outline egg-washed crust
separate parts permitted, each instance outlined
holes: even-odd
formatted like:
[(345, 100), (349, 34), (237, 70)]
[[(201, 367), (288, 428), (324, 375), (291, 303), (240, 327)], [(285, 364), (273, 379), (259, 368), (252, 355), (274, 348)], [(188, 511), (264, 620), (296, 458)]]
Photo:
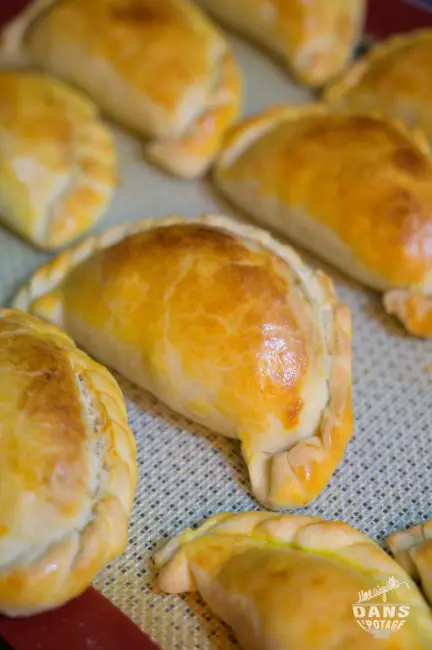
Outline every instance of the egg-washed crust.
[[(235, 126), (229, 130), (224, 141), (224, 145), (217, 158), (214, 168), (214, 178), (217, 186), (218, 172), (240, 155), (257, 140), (274, 129), (280, 124), (310, 116), (333, 115), (332, 107), (320, 102), (311, 104), (301, 105), (275, 105)], [(421, 337), (428, 338), (432, 337), (432, 273), (428, 265), (424, 270), (424, 282), (420, 285), (410, 286), (403, 290), (398, 289), (387, 291), (383, 296), (384, 308), (388, 314), (396, 315), (410, 334)], [(409, 129), (401, 120), (385, 117), (378, 111), (352, 111), (345, 112), (352, 117), (364, 117), (382, 121), (389, 125), (406, 139), (423, 154), (429, 157), (430, 149), (428, 139), (421, 129)]]
[[(217, 539), (222, 536), (236, 540), (244, 538), (264, 547), (293, 549), (310, 554), (325, 555), (362, 573), (393, 576), (407, 582), (408, 577), (403, 568), (397, 564), (367, 536), (341, 521), (327, 521), (319, 517), (304, 515), (284, 515), (262, 511), (237, 514), (225, 513), (213, 516), (197, 529), (188, 529), (168, 542), (155, 556), (154, 561), (160, 572), (158, 583), (162, 590), (171, 593), (178, 593), (197, 590), (192, 572), (188, 569), (187, 551), (188, 545), (200, 538), (213, 536)], [(416, 607), (420, 619), (428, 614), (428, 608), (413, 584), (411, 589), (404, 591), (406, 604)]]
[[(54, 538), (46, 548), (35, 547), (28, 557), (23, 557), (9, 565), (0, 567), (0, 611), (11, 616), (28, 615), (56, 607), (83, 592), (91, 583), (95, 575), (103, 566), (121, 553), (126, 546), (129, 515), (132, 507), (137, 478), (135, 458), (136, 454), (134, 437), (128, 426), (127, 415), (122, 394), (117, 382), (105, 368), (93, 361), (83, 352), (79, 350), (68, 336), (56, 327), (22, 312), (4, 308), (0, 312), (0, 319), (7, 319), (21, 333), (48, 341), (70, 366), (77, 382), (79, 378), (83, 380), (99, 410), (100, 422), (97, 435), (108, 442), (102, 462), (104, 468), (103, 481), (98, 490), (98, 498), (93, 506), (91, 516), (82, 529), (65, 530), (61, 539)], [(88, 430), (89, 439), (95, 435), (94, 430)]]
[[(432, 573), (432, 519), (422, 524), (413, 527), (405, 531), (397, 532), (389, 536), (387, 542), (390, 550), (396, 561), (413, 579), (421, 582), (425, 593), (432, 606), (432, 584), (430, 580)], [(427, 567), (428, 575), (424, 571)]]
[[(319, 87), (336, 76), (349, 60), (353, 44), (360, 35), (364, 20), (366, 3), (362, 0), (345, 0), (345, 4), (327, 0), (334, 19), (334, 31), (322, 28), (323, 18), (312, 4), (308, 9), (302, 0), (297, 0), (298, 7), (294, 3), (281, 0), (253, 0), (250, 7), (240, 0), (202, 0), (197, 3), (222, 24), (240, 34), (281, 63), (287, 69), (294, 80), (306, 86)], [(297, 44), (290, 30), (297, 25), (297, 33), (302, 35)], [(261, 10), (261, 20), (255, 15)], [(304, 20), (298, 20), (298, 12)]]
[[(238, 65), (226, 42), (213, 25), (215, 46), (218, 41), (219, 56), (211, 72), (212, 76), (206, 104), (198, 115), (193, 116), (184, 130), (163, 138), (149, 132), (139, 134), (152, 138), (146, 148), (146, 152), (150, 160), (170, 174), (185, 178), (192, 178), (204, 175), (220, 147), (225, 131), (235, 120), (240, 113), (243, 96), (242, 76)], [(24, 43), (26, 36), (39, 19), (54, 9), (61, 0), (35, 0), (0, 33), (0, 53), (13, 60), (28, 63), (32, 62), (31, 54), (25, 51)], [(201, 13), (200, 9), (191, 5), (190, 11)], [(111, 116), (116, 119), (115, 111), (111, 111)], [(177, 100), (177, 105), (183, 99), (179, 96)], [(118, 121), (123, 122), (119, 116)]]
[[(224, 145), (215, 164), (216, 169), (230, 163), (231, 157), (236, 157), (267, 132), (272, 130), (278, 125), (287, 121), (294, 121), (304, 117), (330, 115), (334, 114), (332, 107), (321, 101), (308, 104), (274, 104), (263, 111), (246, 119), (228, 130), (224, 140)], [(429, 141), (421, 129), (409, 129), (401, 120), (385, 117), (378, 111), (352, 111), (345, 111), (349, 116), (370, 118), (382, 121), (390, 125), (422, 151), (426, 155), (430, 154)]]
[(76, 246), (64, 252), (34, 274), (18, 293), (14, 301), (15, 307), (31, 312), (34, 301), (57, 287), (72, 269), (97, 251), (108, 247), (130, 235), (154, 228), (186, 223), (197, 223), (224, 230), (231, 234), (257, 241), (283, 259), (297, 277), (306, 298), (310, 301), (323, 330), (329, 363), (327, 382), (329, 398), (316, 431), (311, 437), (298, 441), (292, 448), (271, 456), (243, 447), (243, 454), (258, 483), (262, 486), (256, 495), (258, 499), (273, 509), (302, 506), (315, 498), (326, 485), (342, 457), (353, 430), (353, 422), (351, 398), (351, 320), (348, 308), (337, 300), (331, 281), (321, 272), (315, 273), (305, 265), (293, 249), (278, 242), (263, 230), (236, 222), (225, 217), (210, 215), (202, 215), (191, 220), (176, 216), (143, 220), (135, 223), (118, 225), (97, 236), (91, 236)]
[(323, 96), (323, 100), (330, 104), (334, 104), (341, 100), (346, 92), (355, 87), (357, 83), (361, 81), (364, 75), (371, 66), (378, 60), (385, 57), (389, 54), (393, 53), (416, 41), (427, 40), (432, 40), (432, 29), (423, 28), (406, 33), (395, 35), (386, 40), (379, 42), (365, 54), (352, 64), (349, 69), (333, 82), (324, 89)]
[[(5, 151), (0, 154), (0, 180), (2, 205), (10, 206), (3, 218), (8, 226), (40, 249), (53, 250), (71, 242), (90, 228), (99, 220), (108, 205), (117, 182), (116, 153), (110, 132), (100, 119), (97, 107), (83, 95), (50, 75), (14, 69), (1, 69), (0, 74), (0, 112), (5, 109), (7, 118), (0, 127), (0, 138), (9, 138)], [(16, 169), (25, 164), (20, 162), (27, 152), (28, 157), (38, 169), (37, 182), (28, 177), (28, 171), (22, 179)], [(24, 103), (31, 102), (32, 92), (35, 106), (34, 115), (28, 109), (23, 113)], [(68, 173), (68, 185), (63, 187), (63, 176)], [(58, 145), (57, 156), (53, 154), (53, 142)], [(40, 139), (35, 141), (35, 133)]]

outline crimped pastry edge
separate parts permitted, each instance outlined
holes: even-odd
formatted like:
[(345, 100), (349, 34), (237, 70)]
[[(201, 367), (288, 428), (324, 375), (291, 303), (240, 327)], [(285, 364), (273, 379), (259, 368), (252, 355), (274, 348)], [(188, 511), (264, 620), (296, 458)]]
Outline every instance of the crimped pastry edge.
[[(337, 111), (330, 105), (320, 101), (303, 104), (277, 104), (269, 107), (263, 111), (247, 117), (239, 123), (230, 128), (226, 136), (222, 147), (216, 159), (213, 174), (217, 179), (217, 171), (224, 166), (230, 164), (249, 147), (256, 141), (272, 130), (285, 122), (295, 121), (304, 117), (313, 116), (335, 116), (359, 118), (359, 117), (370, 118), (383, 123), (389, 125), (406, 138), (424, 154), (430, 157), (430, 148), (428, 140), (424, 132), (420, 128), (410, 129), (402, 121), (396, 118), (390, 118), (376, 110), (360, 111), (349, 110)], [(250, 134), (256, 130), (256, 137)]]
[[(237, 539), (244, 537), (265, 545), (269, 543), (281, 548), (291, 548), (313, 554), (333, 555), (337, 560), (352, 567), (358, 571), (368, 573), (382, 573), (400, 577), (407, 581), (413, 588), (409, 590), (408, 603), (422, 607), (425, 614), (430, 613), (425, 602), (404, 569), (400, 566), (380, 547), (368, 536), (342, 521), (330, 521), (317, 516), (298, 514), (281, 514), (262, 511), (256, 512), (230, 513), (226, 512), (212, 516), (196, 529), (187, 529), (164, 544), (154, 556), (154, 565), (161, 571), (168, 570), (171, 562), (182, 552), (184, 547), (200, 538), (213, 535), (230, 537)], [(370, 559), (370, 564), (365, 566), (365, 553), (361, 551), (357, 563), (355, 555), (356, 548), (362, 550), (369, 546), (373, 552)], [(346, 552), (350, 547), (354, 552), (354, 557)], [(431, 627), (431, 619), (427, 625)]]
[(333, 104), (339, 101), (345, 93), (356, 85), (363, 77), (368, 68), (377, 60), (404, 47), (408, 44), (418, 40), (432, 40), (432, 28), (421, 28), (410, 32), (394, 35), (383, 41), (379, 42), (375, 45), (366, 53), (356, 61), (343, 73), (331, 83), (325, 87), (322, 97), (326, 103)]
[[(99, 406), (101, 417), (101, 429), (97, 435), (106, 437), (109, 443), (105, 452), (105, 460), (110, 462), (110, 471), (98, 500), (93, 504), (92, 515), (80, 531), (74, 528), (66, 532), (61, 539), (55, 539), (43, 549), (35, 549), (27, 562), (5, 566), (0, 568), (0, 582), (17, 572), (21, 591), (8, 603), (0, 600), (0, 610), (10, 616), (25, 616), (56, 607), (78, 595), (90, 585), (96, 573), (107, 563), (123, 552), (127, 541), (127, 525), (133, 502), (137, 480), (135, 439), (128, 425), (127, 414), (121, 390), (113, 376), (102, 366), (94, 361), (76, 346), (71, 338), (57, 327), (33, 316), (3, 307), (0, 311), (0, 318), (12, 319), (29, 332), (53, 341), (70, 362), (72, 371), (76, 379), (78, 374), (83, 376)], [(68, 542), (75, 534), (79, 534), (80, 542), (77, 550), (71, 559), (67, 546)], [(52, 573), (52, 581), (46, 593), (46, 601), (40, 602), (40, 583), (44, 584)], [(117, 530), (117, 537), (110, 539), (107, 535), (107, 530)], [(125, 485), (125, 475), (129, 484)]]

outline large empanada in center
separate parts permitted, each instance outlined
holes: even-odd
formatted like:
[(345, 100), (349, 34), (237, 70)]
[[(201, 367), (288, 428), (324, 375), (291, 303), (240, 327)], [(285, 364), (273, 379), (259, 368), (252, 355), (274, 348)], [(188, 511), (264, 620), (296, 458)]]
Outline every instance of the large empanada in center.
[(61, 326), (88, 352), (157, 396), (173, 409), (223, 435), (240, 439), (256, 499), (275, 509), (308, 504), (324, 488), (340, 460), (352, 432), (350, 324), (349, 310), (336, 299), (330, 279), (307, 268), (291, 248), (279, 244), (264, 232), (221, 217), (206, 216), (190, 222), (177, 216), (118, 226), (71, 249), (38, 271), (19, 295), (14, 304)]

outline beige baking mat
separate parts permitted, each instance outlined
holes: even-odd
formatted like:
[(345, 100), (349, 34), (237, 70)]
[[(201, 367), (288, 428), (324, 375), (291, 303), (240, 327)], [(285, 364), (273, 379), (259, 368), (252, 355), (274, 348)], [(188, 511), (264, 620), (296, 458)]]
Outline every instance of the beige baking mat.
[[(210, 515), (224, 511), (241, 511), (259, 507), (248, 491), (248, 478), (236, 443), (216, 436), (176, 416), (146, 394), (119, 378), (127, 400), (131, 425), (138, 442), (139, 486), (131, 525), (129, 549), (118, 562), (106, 568), (96, 581), (96, 586), (160, 644), (163, 650), (185, 649), (228, 649), (237, 647), (228, 629), (210, 613), (195, 595), (183, 597), (162, 595), (155, 586), (152, 559), (155, 550), (168, 538), (185, 528), (199, 524)], [(342, 519), (380, 540), (389, 533), (431, 517), (432, 373), (427, 369), (432, 362), (432, 344), (406, 337), (401, 329), (382, 313), (378, 297), (330, 272), (337, 282), (340, 297), (352, 308), (354, 323), (354, 393), (356, 429), (344, 460), (327, 489), (306, 511), (331, 519)], [(157, 172), (144, 161), (139, 142), (115, 131), (121, 155), (121, 184), (109, 214), (97, 229), (116, 223), (175, 212), (190, 216), (205, 211), (222, 211), (206, 184), (173, 180)], [(284, 72), (248, 45), (236, 40), (234, 46), (246, 73), (247, 113), (258, 111), (271, 103), (285, 101), (307, 101), (307, 94), (291, 86)], [(0, 228), (0, 304), (7, 305), (13, 292), (46, 258)]]

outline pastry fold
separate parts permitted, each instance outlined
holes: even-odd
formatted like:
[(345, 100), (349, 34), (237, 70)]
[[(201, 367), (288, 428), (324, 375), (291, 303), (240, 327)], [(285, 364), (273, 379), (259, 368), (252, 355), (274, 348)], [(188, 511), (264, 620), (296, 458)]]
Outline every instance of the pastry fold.
[(432, 519), (424, 524), (418, 525), (406, 531), (401, 531), (391, 535), (388, 539), (388, 545), (395, 559), (412, 578), (421, 583), (422, 589), (430, 604), (432, 605)]
[[(297, 515), (278, 515), (265, 512), (215, 515), (197, 530), (188, 530), (168, 543), (155, 557), (156, 566), (160, 569), (159, 586), (168, 593), (198, 591), (211, 610), (233, 629), (242, 647), (248, 650), (365, 650), (429, 650), (432, 646), (432, 614), (415, 585), (403, 569), (367, 537), (344, 523), (325, 521), (316, 517)], [(378, 588), (388, 586), (384, 599), (375, 593)], [(378, 621), (385, 624), (379, 636), (374, 625)]]
[(49, 250), (68, 244), (95, 224), (109, 205), (116, 182), (116, 155), (108, 128), (101, 121), (96, 106), (84, 96), (48, 75), (14, 70), (0, 70), (0, 222), (39, 248)]
[(348, 308), (336, 299), (331, 281), (323, 274), (311, 271), (291, 248), (278, 243), (263, 231), (224, 218), (206, 215), (191, 221), (178, 217), (151, 220), (115, 227), (96, 237), (91, 237), (37, 271), (15, 299), (15, 305), (61, 326), (90, 354), (158, 397), (176, 411), (218, 433), (240, 440), (256, 498), (270, 508), (297, 507), (311, 502), (325, 486), (342, 457), (353, 428), (351, 396), (351, 322)]
[(237, 206), (244, 210), (262, 225), (274, 229), (332, 264), (355, 279), (384, 293), (384, 304), (387, 311), (398, 316), (409, 331), (416, 335), (430, 337), (432, 333), (432, 165), (426, 139), (419, 134), (412, 134), (401, 125), (371, 114), (335, 114), (323, 104), (300, 106), (277, 106), (249, 119), (231, 131), (217, 160), (213, 176), (216, 186)]
[(20, 311), (1, 309), (0, 314), (0, 613), (12, 616), (25, 616), (54, 608), (83, 592), (91, 583), (100, 569), (124, 550), (127, 542), (128, 523), (136, 484), (135, 440), (129, 428), (122, 393), (110, 373), (78, 349), (67, 335), (56, 328)]
[(252, 38), (280, 57), (297, 80), (306, 85), (319, 87), (341, 72), (350, 59), (354, 47), (361, 34), (364, 20), (365, 0), (310, 0), (306, 2), (302, 0), (198, 0), (199, 4), (224, 23)]
[(376, 110), (388, 117), (400, 119), (410, 128), (421, 128), (432, 142), (432, 29), (423, 29), (392, 37), (376, 45), (365, 55), (357, 61), (343, 74), (325, 89), (324, 99), (336, 108), (355, 110)]
[(224, 132), (238, 114), (242, 96), (240, 72), (224, 38), (200, 10), (187, 0), (41, 0), (36, 0), (4, 30), (2, 50), (11, 57), (20, 56), (55, 74), (85, 91), (106, 114), (150, 141), (147, 147), (148, 156), (167, 171), (181, 177), (194, 177), (203, 174), (218, 149)]

